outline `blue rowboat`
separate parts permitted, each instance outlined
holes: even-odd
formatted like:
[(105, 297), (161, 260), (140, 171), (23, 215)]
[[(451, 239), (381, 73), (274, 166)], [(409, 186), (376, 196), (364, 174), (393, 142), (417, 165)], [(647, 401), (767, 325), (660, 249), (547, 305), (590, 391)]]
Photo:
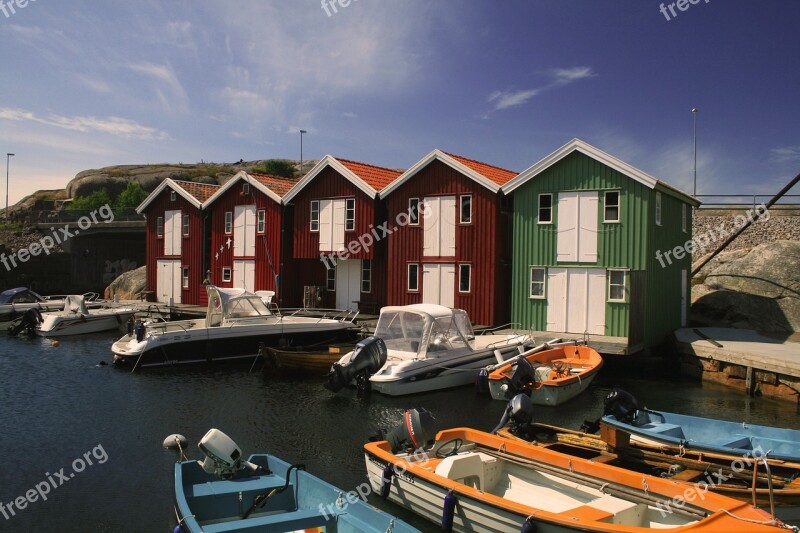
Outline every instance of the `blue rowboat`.
[(601, 424), (630, 434), (635, 440), (648, 441), (685, 450), (694, 450), (742, 457), (765, 458), (796, 462), (800, 461), (800, 430), (795, 430), (765, 426), (642, 409), (623, 409), (616, 412), (612, 408), (610, 413), (601, 418)]
[(226, 449), (207, 442), (211, 433), (218, 444), (223, 433), (212, 429), (201, 442), (200, 446), (207, 456), (204, 461), (182, 461), (175, 464), (175, 508), (179, 523), (174, 531), (187, 533), (315, 531), (402, 533), (419, 532), (415, 528), (383, 511), (373, 507), (364, 501), (370, 489), (367, 483), (362, 484), (367, 490), (346, 492), (306, 472), (303, 465), (292, 465), (274, 456), (266, 454), (253, 454), (245, 461), (241, 460), (240, 450), (234, 446)]

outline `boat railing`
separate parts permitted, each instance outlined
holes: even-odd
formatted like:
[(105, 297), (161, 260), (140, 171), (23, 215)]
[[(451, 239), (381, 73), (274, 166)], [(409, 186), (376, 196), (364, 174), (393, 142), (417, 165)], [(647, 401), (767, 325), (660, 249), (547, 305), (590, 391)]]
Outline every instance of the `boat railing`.
[(757, 504), (757, 483), (758, 475), (757, 473), (759, 461), (763, 464), (766, 470), (767, 478), (768, 491), (770, 507), (770, 515), (775, 519), (775, 503), (771, 469), (767, 460), (767, 456), (773, 450), (769, 450), (756, 458), (755, 459), (753, 468), (752, 487), (752, 500), (754, 508)]
[(353, 323), (360, 312), (359, 310), (324, 308), (301, 308), (291, 309), (284, 309), (284, 313), (289, 313), (288, 316), (302, 316), (305, 314), (313, 315), (306, 318), (317, 318), (318, 321), (325, 320), (336, 320), (344, 322), (349, 322)]

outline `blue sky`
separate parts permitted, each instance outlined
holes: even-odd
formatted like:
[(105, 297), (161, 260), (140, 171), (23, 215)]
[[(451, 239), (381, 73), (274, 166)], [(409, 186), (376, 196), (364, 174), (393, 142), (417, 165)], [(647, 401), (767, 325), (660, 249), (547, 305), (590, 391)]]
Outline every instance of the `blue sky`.
[(307, 159), (329, 154), (384, 166), (407, 168), (435, 147), (520, 172), (576, 136), (688, 192), (692, 190), (692, 107), (698, 107), (698, 193), (773, 194), (800, 170), (800, 49), (795, 38), (800, 8), (798, 1), (700, 0), (674, 16), (660, 12), (660, 2), (645, 0), (460, 1), (356, 0), (325, 10), (319, 0), (242, 0), (92, 1), (20, 0), (25, 8), (4, 0), (0, 15), (0, 153), (11, 152), (11, 203), (37, 189), (63, 187), (78, 171), (116, 164), (218, 162), (270, 158), (299, 158), (299, 129), (305, 129), (304, 154)]

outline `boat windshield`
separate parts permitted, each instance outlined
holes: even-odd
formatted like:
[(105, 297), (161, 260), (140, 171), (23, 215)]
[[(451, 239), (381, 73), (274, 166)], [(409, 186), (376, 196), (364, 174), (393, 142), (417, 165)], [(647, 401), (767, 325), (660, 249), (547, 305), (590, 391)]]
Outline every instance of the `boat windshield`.
[(18, 288), (16, 289), (10, 289), (0, 293), (0, 304), (23, 303), (34, 303), (45, 300), (36, 293), (25, 288)]
[(457, 321), (450, 317), (439, 317), (434, 320), (431, 332), (430, 343), (428, 347), (428, 352), (438, 352), (464, 348), (467, 344), (458, 327)]
[(224, 314), (227, 318), (239, 318), (250, 317), (269, 316), (272, 314), (261, 299), (257, 296), (252, 295), (242, 296), (243, 297), (234, 298), (225, 303)]
[(425, 316), (417, 313), (401, 311), (393, 311), (391, 312), (382, 312), (375, 330), (375, 335), (379, 337), (385, 342), (387, 349), (396, 352), (409, 352), (416, 355), (419, 351), (421, 341), (426, 331), (426, 320)]

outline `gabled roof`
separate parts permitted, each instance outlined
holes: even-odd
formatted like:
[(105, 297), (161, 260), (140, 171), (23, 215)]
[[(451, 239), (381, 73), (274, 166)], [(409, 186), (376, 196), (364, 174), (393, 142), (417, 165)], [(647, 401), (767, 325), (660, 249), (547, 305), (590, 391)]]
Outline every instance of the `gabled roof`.
[(327, 167), (332, 168), (352, 183), (373, 200), (384, 187), (402, 173), (400, 171), (343, 159), (338, 159), (330, 155), (326, 155), (283, 197), (283, 202), (288, 203), (306, 186)]
[(505, 169), (445, 152), (435, 149), (428, 154), (396, 179), (392, 183), (382, 190), (380, 195), (383, 199), (411, 178), (434, 160), (438, 160), (475, 181), (495, 193), (499, 191), (502, 186), (514, 177), (516, 173)]
[(174, 180), (167, 178), (136, 208), (136, 212), (140, 214), (147, 208), (147, 206), (167, 188), (169, 188), (179, 194), (191, 204), (197, 208), (202, 209), (203, 203), (209, 199), (220, 187), (219, 185), (205, 184), (186, 181)]
[(202, 204), (204, 209), (213, 203), (228, 190), (240, 182), (247, 182), (280, 205), (282, 196), (296, 183), (296, 180), (263, 174), (249, 174), (244, 171), (240, 171), (221, 187)]
[(508, 194), (543, 172), (572, 153), (577, 151), (591, 158), (652, 189), (657, 187), (664, 188), (695, 206), (701, 204), (696, 198), (675, 188), (635, 167), (579, 139), (575, 138), (542, 159), (521, 173), (502, 187), (504, 193)]

